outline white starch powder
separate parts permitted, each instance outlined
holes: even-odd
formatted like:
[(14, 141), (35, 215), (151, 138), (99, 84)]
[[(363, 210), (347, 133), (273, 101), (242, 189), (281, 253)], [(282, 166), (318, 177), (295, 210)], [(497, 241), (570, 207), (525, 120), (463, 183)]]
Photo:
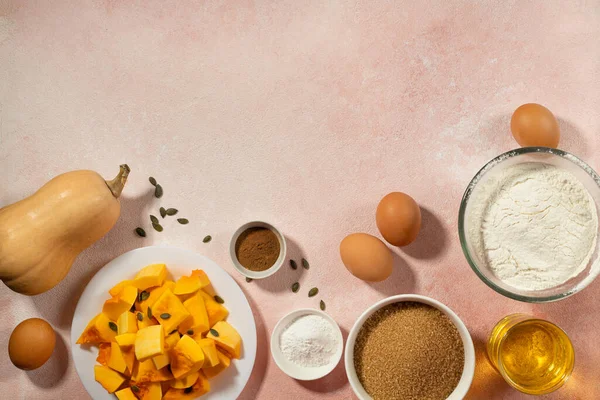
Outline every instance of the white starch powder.
[(339, 340), (330, 322), (319, 315), (305, 315), (295, 319), (285, 328), (280, 337), (280, 347), (284, 355), (292, 362), (303, 367), (318, 367), (327, 365), (335, 354), (339, 346)]
[(576, 276), (586, 268), (594, 252), (598, 233), (598, 218), (594, 200), (580, 181), (568, 171), (552, 165), (539, 163), (522, 163), (507, 168), (498, 177), (483, 185), (473, 200), (473, 211), (469, 219), (469, 235), (475, 251), (475, 256), (487, 263), (498, 278), (509, 285), (522, 290), (542, 290), (557, 286)]

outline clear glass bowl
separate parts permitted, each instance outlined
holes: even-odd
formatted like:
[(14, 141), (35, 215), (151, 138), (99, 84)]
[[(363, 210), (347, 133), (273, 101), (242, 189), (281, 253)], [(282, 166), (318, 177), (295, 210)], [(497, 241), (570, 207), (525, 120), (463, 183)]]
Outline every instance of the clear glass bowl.
[(600, 216), (600, 178), (596, 172), (584, 162), (575, 156), (562, 150), (539, 147), (526, 147), (507, 152), (491, 160), (478, 172), (467, 187), (460, 205), (458, 225), (459, 234), (462, 250), (470, 266), (483, 282), (500, 294), (516, 300), (533, 303), (551, 302), (565, 298), (580, 291), (590, 284), (600, 274), (600, 236), (596, 243), (596, 247), (590, 261), (584, 270), (575, 277), (558, 286), (542, 290), (522, 290), (509, 285), (497, 278), (485, 260), (480, 259), (473, 250), (471, 239), (468, 234), (470, 226), (475, 222), (470, 222), (473, 211), (469, 200), (478, 196), (478, 191), (489, 181), (495, 179), (498, 173), (513, 165), (528, 162), (534, 162), (548, 164), (560, 167), (568, 171), (581, 181), (589, 192), (595, 203), (597, 212)]

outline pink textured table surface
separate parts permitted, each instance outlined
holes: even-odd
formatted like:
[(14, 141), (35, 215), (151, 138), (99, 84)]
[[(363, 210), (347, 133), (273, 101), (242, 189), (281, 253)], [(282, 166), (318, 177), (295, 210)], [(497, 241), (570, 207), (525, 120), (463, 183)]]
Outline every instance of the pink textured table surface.
[[(559, 117), (563, 138), (560, 146), (600, 168), (600, 1), (529, 2), (413, 1), (81, 1), (0, 1), (0, 207), (27, 196), (55, 174), (84, 167), (111, 178), (122, 161), (133, 169), (123, 197), (121, 219), (112, 231), (78, 258), (68, 278), (48, 293), (29, 298), (0, 287), (0, 383), (3, 399), (87, 399), (69, 356), (69, 330), (76, 301), (92, 275), (112, 258), (142, 245), (161, 244), (193, 249), (212, 258), (233, 275), (250, 299), (258, 329), (259, 349), (253, 374), (240, 399), (353, 399), (342, 365), (321, 381), (302, 383), (288, 378), (275, 366), (268, 351), (268, 337), (280, 316), (300, 306), (317, 307), (318, 300), (290, 292), (290, 285), (298, 278), (304, 288), (318, 286), (330, 313), (347, 333), (355, 320), (372, 302), (397, 293), (418, 293), (434, 297), (456, 310), (470, 329), (478, 351), (476, 376), (468, 399), (526, 399), (506, 385), (490, 367), (483, 354), (483, 342), (496, 320), (512, 312), (528, 312), (555, 322), (569, 333), (576, 349), (576, 367), (571, 381), (548, 399), (600, 399), (600, 314), (600, 280), (576, 296), (554, 304), (530, 305), (506, 299), (489, 289), (472, 273), (461, 252), (457, 232), (457, 212), (462, 193), (471, 177), (489, 159), (516, 146), (509, 132), (509, 116), (518, 105), (533, 101), (545, 104)], [(407, 191), (422, 205), (424, 219), (419, 241), (396, 252), (395, 272), (385, 283), (368, 285), (347, 274), (338, 256), (338, 243), (348, 233), (362, 231), (377, 234), (374, 213), (378, 200), (389, 191)], [(305, 257), (312, 263), (310, 271), (283, 270), (270, 280), (248, 283), (235, 272), (226, 255), (229, 237), (240, 224), (255, 218), (271, 221), (288, 236), (291, 258)], [(60, 336), (55, 354), (47, 365), (33, 373), (17, 370), (7, 361), (6, 348), (10, 331), (20, 320), (36, 316), (49, 320)], [(187, 227), (168, 221), (162, 234), (150, 231), (145, 240), (131, 233), (137, 225), (148, 226), (148, 215), (161, 205), (177, 207), (191, 222)], [(147, 177), (151, 174), (164, 184), (165, 194), (161, 201), (153, 198)], [(208, 233), (215, 239), (207, 245), (200, 240)]]

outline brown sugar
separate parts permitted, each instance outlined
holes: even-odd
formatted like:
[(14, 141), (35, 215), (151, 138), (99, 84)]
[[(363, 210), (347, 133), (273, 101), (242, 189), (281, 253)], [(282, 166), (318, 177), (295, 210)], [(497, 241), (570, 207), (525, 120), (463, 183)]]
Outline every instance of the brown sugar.
[(274, 265), (280, 254), (280, 244), (278, 239), (274, 232), (267, 228), (256, 227), (245, 230), (239, 237), (236, 242), (235, 247), (236, 256), (241, 265), (252, 271), (263, 271), (268, 269)]
[(400, 399), (407, 400), (445, 400), (456, 387), (462, 375), (465, 357), (463, 344), (458, 330), (448, 317), (438, 309), (422, 303), (414, 302), (398, 302), (382, 308), (369, 317), (357, 335), (354, 350), (354, 363), (358, 378), (366, 391), (375, 400)]

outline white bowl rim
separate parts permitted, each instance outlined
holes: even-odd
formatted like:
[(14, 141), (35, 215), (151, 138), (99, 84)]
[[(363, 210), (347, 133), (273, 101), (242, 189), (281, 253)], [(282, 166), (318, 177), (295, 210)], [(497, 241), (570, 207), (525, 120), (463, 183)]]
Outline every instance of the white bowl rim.
[[(286, 314), (278, 321), (273, 330), (271, 335), (270, 342), (271, 355), (279, 369), (292, 378), (303, 381), (307, 381), (319, 379), (331, 373), (340, 362), (344, 349), (344, 345), (342, 332), (336, 321), (328, 314), (323, 311), (311, 308), (301, 308)], [(320, 315), (330, 322), (339, 340), (339, 345), (337, 350), (330, 363), (325, 366), (314, 368), (308, 368), (298, 367), (296, 371), (289, 370), (285, 364), (281, 362), (285, 357), (278, 346), (279, 336), (288, 323), (296, 319), (306, 315)]]
[(362, 386), (356, 374), (354, 366), (354, 346), (358, 333), (366, 321), (373, 313), (387, 305), (400, 302), (418, 302), (426, 304), (436, 308), (443, 312), (447, 315), (454, 324), (459, 332), (463, 343), (465, 358), (465, 362), (461, 378), (455, 389), (446, 400), (462, 400), (466, 395), (469, 390), (473, 380), (476, 360), (474, 346), (470, 333), (460, 318), (448, 307), (442, 303), (432, 298), (426, 296), (414, 294), (402, 294), (385, 298), (377, 302), (362, 313), (353, 326), (348, 336), (346, 343), (344, 360), (347, 377), (356, 396), (361, 400), (371, 400), (371, 398)]
[[(278, 229), (268, 222), (259, 220), (253, 220), (242, 225), (235, 231), (230, 240), (229, 251), (230, 258), (236, 270), (244, 276), (253, 279), (263, 279), (272, 275), (280, 269), (286, 259), (287, 247), (285, 237)], [(256, 227), (260, 227), (267, 228), (274, 232), (278, 239), (280, 244), (280, 252), (279, 256), (273, 265), (265, 271), (251, 271), (240, 264), (236, 256), (235, 247), (237, 240), (245, 230)]]

